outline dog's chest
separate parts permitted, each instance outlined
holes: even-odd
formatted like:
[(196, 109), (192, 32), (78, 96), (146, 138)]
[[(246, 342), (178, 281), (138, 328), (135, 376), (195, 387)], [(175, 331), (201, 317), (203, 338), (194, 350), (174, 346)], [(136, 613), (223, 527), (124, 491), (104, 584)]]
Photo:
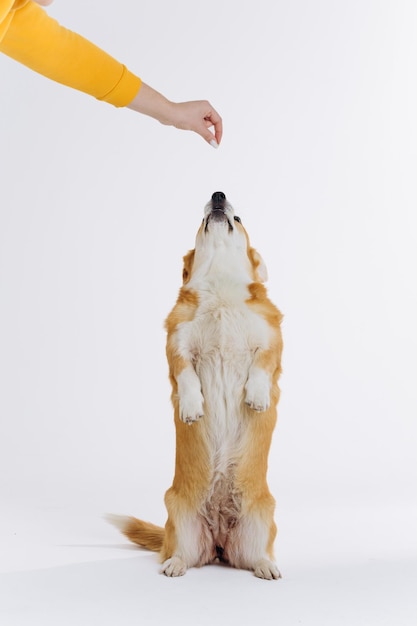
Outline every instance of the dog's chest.
[(214, 361), (226, 364), (231, 361), (236, 368), (242, 367), (258, 348), (267, 348), (271, 331), (265, 319), (250, 308), (243, 298), (206, 295), (200, 302), (193, 320), (185, 324), (180, 331), (180, 341), (192, 360), (197, 366)]
[(192, 361), (201, 383), (202, 392), (205, 400), (205, 412), (212, 428), (220, 438), (228, 430), (233, 438), (236, 434), (236, 429), (241, 427), (238, 417), (243, 401), (244, 388), (255, 352), (259, 349), (266, 349), (270, 341), (270, 328), (265, 319), (251, 308), (246, 301), (248, 297), (247, 289), (231, 290), (226, 291), (206, 292), (200, 295), (200, 302), (192, 320), (182, 325), (178, 330), (182, 354)]

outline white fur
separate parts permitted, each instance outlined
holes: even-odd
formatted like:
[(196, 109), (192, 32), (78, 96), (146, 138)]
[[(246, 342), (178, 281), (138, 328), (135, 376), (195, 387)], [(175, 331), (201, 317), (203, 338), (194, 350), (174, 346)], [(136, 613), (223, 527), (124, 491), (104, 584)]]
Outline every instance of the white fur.
[(245, 387), (246, 394), (245, 401), (250, 407), (257, 411), (264, 411), (268, 409), (270, 404), (271, 379), (268, 373), (260, 367), (252, 366), (249, 372), (249, 375)]
[(275, 580), (281, 578), (281, 574), (274, 562), (267, 558), (259, 560), (256, 564), (254, 570), (254, 574), (259, 578), (270, 580)]
[(179, 403), (180, 417), (185, 423), (191, 423), (198, 420), (202, 417), (204, 412), (203, 407), (204, 398), (201, 392), (201, 386), (200, 381), (193, 367), (188, 365), (177, 378)]
[(183, 560), (179, 556), (175, 556), (166, 560), (163, 564), (161, 569), (161, 573), (162, 573), (169, 577), (177, 577), (185, 575), (187, 570), (187, 566)]
[(176, 522), (177, 547), (175, 553), (173, 556), (181, 559), (187, 568), (198, 565), (198, 562), (201, 548), (202, 523), (196, 514), (190, 514), (189, 516), (180, 518)]
[(126, 516), (111, 514), (105, 514), (104, 519), (122, 532), (125, 530), (129, 522), (130, 517)]
[[(199, 305), (194, 319), (181, 325), (177, 332), (178, 352), (183, 355), (192, 355), (193, 369), (186, 368), (177, 378), (181, 418), (185, 421), (193, 421), (205, 413), (212, 454), (218, 471), (225, 472), (230, 458), (239, 454), (239, 448), (231, 449), (240, 443), (239, 431), (242, 425), (242, 400), (257, 410), (264, 410), (269, 406), (270, 380), (264, 372), (258, 368), (251, 369), (257, 349), (266, 349), (269, 344), (271, 331), (266, 320), (250, 310), (246, 303), (249, 294), (246, 285), (229, 283), (222, 273), (211, 272), (205, 281), (199, 277)], [(204, 411), (201, 403), (204, 396)]]
[(265, 549), (268, 539), (269, 528), (258, 515), (251, 514), (243, 517), (240, 521), (237, 533), (237, 540), (240, 546), (242, 546), (238, 566), (250, 569), (262, 559), (268, 559)]
[[(242, 425), (242, 400), (257, 411), (265, 410), (269, 405), (271, 381), (262, 369), (252, 367), (257, 350), (269, 348), (271, 330), (266, 320), (249, 308), (246, 301), (249, 297), (248, 285), (253, 282), (252, 267), (247, 254), (247, 239), (242, 230), (234, 228), (232, 233), (225, 222), (210, 223), (207, 230), (197, 236), (192, 276), (186, 287), (197, 291), (199, 298), (199, 304), (193, 320), (179, 325), (176, 336), (178, 353), (194, 365), (185, 369), (177, 378), (180, 416), (183, 421), (194, 422), (204, 414), (214, 467), (217, 472), (225, 473), (233, 457), (239, 456), (240, 432)], [(228, 217), (233, 223), (233, 208), (227, 204)], [(266, 277), (266, 267), (258, 254), (262, 269), (262, 275)], [(210, 203), (206, 209), (206, 215), (210, 208)]]

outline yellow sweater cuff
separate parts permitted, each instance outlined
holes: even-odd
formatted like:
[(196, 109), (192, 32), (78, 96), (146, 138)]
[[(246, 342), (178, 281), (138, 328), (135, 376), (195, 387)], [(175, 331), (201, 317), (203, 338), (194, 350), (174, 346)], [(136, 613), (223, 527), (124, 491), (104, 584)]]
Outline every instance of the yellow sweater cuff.
[(133, 99), (141, 87), (141, 80), (119, 62), (102, 50), (81, 36), (61, 26), (34, 2), (29, 2), (21, 8), (9, 14), (1, 26), (8, 22), (8, 27), (0, 43), (0, 51), (4, 53), (37, 72), (55, 81), (84, 92), (118, 107), (127, 106)]
[(100, 100), (112, 104), (117, 107), (123, 107), (129, 104), (137, 94), (141, 86), (141, 79), (132, 73), (122, 64), (122, 74), (117, 84), (113, 87), (109, 93), (101, 97), (96, 97)]

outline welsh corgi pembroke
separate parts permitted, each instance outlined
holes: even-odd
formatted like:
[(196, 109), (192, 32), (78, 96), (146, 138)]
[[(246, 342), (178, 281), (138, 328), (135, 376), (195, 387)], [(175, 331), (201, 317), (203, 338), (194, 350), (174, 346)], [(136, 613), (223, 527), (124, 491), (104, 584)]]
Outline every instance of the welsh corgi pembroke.
[(220, 561), (235, 567), (250, 570), (258, 577), (271, 580), (281, 578), (273, 557), (273, 544), (277, 531), (273, 518), (275, 503), (266, 481), (268, 456), (276, 420), (279, 395), (278, 379), (281, 372), (282, 337), (280, 327), (282, 315), (268, 298), (264, 283), (268, 276), (261, 256), (250, 246), (248, 235), (223, 192), (215, 192), (205, 207), (203, 220), (196, 237), (195, 248), (184, 257), (183, 282), (176, 304), (166, 320), (168, 361), (176, 430), (176, 460), (173, 484), (164, 497), (169, 517), (164, 528), (130, 517), (112, 516), (110, 520), (133, 542), (160, 553), (163, 574), (172, 577), (183, 576), (188, 568)]

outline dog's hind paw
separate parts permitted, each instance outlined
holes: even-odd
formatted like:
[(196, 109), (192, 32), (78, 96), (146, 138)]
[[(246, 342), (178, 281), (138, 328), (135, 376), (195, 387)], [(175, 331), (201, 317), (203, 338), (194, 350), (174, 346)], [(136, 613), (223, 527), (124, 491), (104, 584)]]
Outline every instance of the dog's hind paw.
[(281, 575), (276, 565), (271, 561), (267, 559), (261, 559), (256, 565), (254, 571), (255, 576), (267, 580), (275, 580), (281, 578)]
[(186, 571), (187, 571), (187, 567), (184, 561), (180, 557), (174, 556), (165, 561), (162, 566), (161, 573), (165, 574), (168, 577), (177, 577), (185, 575)]

